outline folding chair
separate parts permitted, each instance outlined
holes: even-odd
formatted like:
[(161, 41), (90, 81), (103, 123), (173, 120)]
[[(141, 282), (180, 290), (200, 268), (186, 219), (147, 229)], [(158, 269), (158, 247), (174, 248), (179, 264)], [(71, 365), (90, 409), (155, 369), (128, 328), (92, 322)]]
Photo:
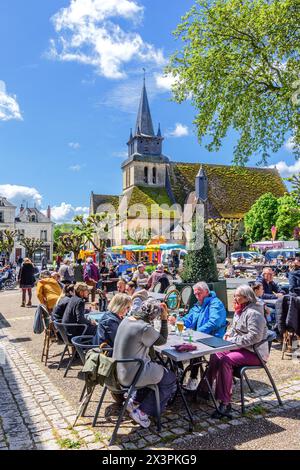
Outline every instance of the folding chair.
[(246, 374), (247, 371), (252, 370), (257, 370), (264, 369), (269, 379), (273, 389), (276, 395), (279, 405), (282, 406), (283, 404), (276, 386), (272, 376), (265, 362), (262, 358), (259, 352), (258, 347), (267, 342), (272, 342), (273, 337), (271, 333), (266, 339), (257, 344), (252, 347), (261, 364), (257, 366), (243, 366), (234, 368), (234, 377), (239, 378), (240, 380), (241, 405), (242, 410), (242, 414), (245, 414), (245, 409), (244, 386), (244, 378), (249, 388), (253, 394), (254, 390)]
[(81, 336), (83, 336), (87, 329), (89, 325), (82, 324), (62, 323), (54, 321), (54, 325), (57, 330), (60, 334), (62, 338), (65, 345), (57, 370), (59, 370), (61, 366), (66, 352), (69, 351), (69, 347), (72, 347), (73, 351), (72, 355), (65, 371), (64, 376), (65, 378), (68, 372), (72, 365), (76, 355), (76, 349), (72, 343), (72, 338), (76, 335), (73, 333), (82, 333)]
[[(124, 364), (135, 363), (139, 364), (137, 372), (132, 382), (129, 386), (122, 386), (121, 390), (112, 389), (105, 385), (98, 404), (96, 412), (94, 417), (92, 426), (95, 427), (97, 422), (98, 417), (106, 394), (108, 390), (115, 394), (122, 394), (126, 393), (127, 397), (124, 403), (120, 413), (111, 438), (109, 446), (113, 445), (116, 439), (118, 430), (120, 426), (127, 407), (128, 403), (130, 399), (137, 390), (142, 387), (137, 387), (136, 385), (143, 371), (144, 365), (144, 361), (141, 359), (125, 359), (123, 360), (116, 360), (114, 364), (116, 368), (118, 364)], [(159, 389), (158, 385), (150, 385), (146, 387), (154, 391), (156, 400), (157, 427), (157, 431), (160, 432), (161, 430), (161, 419), (160, 398)]]
[(53, 321), (51, 319), (50, 313), (45, 305), (41, 304), (40, 306), (43, 310), (43, 314), (42, 318), (44, 326), (44, 338), (42, 354), (41, 358), (41, 362), (43, 362), (45, 357), (45, 366), (47, 366), (47, 364), (49, 356), (50, 345), (57, 342), (57, 336)]

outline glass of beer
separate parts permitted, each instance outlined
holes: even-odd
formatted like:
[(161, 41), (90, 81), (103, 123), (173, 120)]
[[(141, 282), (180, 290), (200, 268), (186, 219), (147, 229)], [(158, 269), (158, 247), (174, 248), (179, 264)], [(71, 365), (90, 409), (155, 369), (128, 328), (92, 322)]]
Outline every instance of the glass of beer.
[(184, 328), (184, 322), (182, 320), (178, 320), (176, 324), (178, 332), (179, 332), (179, 336), (182, 337), (182, 335)]

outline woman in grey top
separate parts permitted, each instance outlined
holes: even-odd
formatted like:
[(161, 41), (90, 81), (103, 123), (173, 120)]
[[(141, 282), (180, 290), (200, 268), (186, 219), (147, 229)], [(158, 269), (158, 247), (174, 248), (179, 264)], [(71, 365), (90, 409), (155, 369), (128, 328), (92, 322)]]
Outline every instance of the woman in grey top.
[[(235, 305), (234, 304), (235, 313), (231, 329), (225, 334), (224, 339), (233, 342), (239, 347), (233, 351), (221, 352), (211, 356), (209, 367), (207, 373), (207, 377), (211, 385), (216, 381), (215, 397), (220, 403), (217, 411), (213, 413), (213, 418), (221, 418), (224, 416), (231, 418), (231, 401), (233, 377), (233, 371), (235, 367), (260, 365), (260, 362), (253, 349), (253, 345), (257, 344), (268, 337), (268, 332), (265, 318), (264, 318), (262, 306), (258, 304), (254, 293), (250, 286), (246, 285), (242, 285), (237, 288), (234, 295)], [(263, 360), (267, 361), (269, 353), (268, 343), (266, 342), (257, 348)], [(209, 399), (208, 388), (206, 382), (202, 381), (198, 392), (199, 396), (205, 399)]]
[[(118, 329), (114, 345), (113, 358), (117, 360), (126, 359), (143, 359), (144, 363), (144, 368), (136, 386), (141, 387), (128, 405), (127, 410), (132, 418), (143, 427), (150, 427), (149, 415), (154, 417), (156, 413), (155, 398), (154, 391), (147, 388), (150, 385), (158, 384), (160, 393), (161, 411), (163, 412), (169, 400), (176, 391), (176, 378), (173, 372), (164, 368), (162, 365), (151, 360), (150, 353), (151, 346), (165, 344), (168, 336), (168, 326), (167, 322), (168, 314), (166, 306), (152, 299), (142, 303), (139, 309), (133, 313), (133, 315), (124, 319)], [(138, 365), (132, 364), (118, 364), (117, 369), (118, 379), (121, 385), (129, 386), (132, 382), (138, 369)], [(161, 320), (161, 328), (160, 332), (156, 331), (151, 324), (152, 320), (160, 316)]]

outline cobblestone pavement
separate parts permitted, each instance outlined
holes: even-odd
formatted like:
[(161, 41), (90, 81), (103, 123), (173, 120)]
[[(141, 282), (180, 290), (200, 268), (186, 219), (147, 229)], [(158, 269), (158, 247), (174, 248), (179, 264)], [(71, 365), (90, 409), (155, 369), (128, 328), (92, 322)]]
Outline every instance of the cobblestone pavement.
[[(74, 429), (72, 425), (76, 412), (76, 407), (53, 381), (46, 370), (28, 351), (24, 343), (19, 342), (11, 330), (4, 317), (2, 308), (2, 319), (0, 326), (0, 450), (33, 449), (107, 449), (110, 435), (119, 409), (108, 396), (96, 428), (91, 427), (93, 412), (99, 396), (99, 390), (95, 394), (95, 398), (86, 418), (82, 418)], [(189, 433), (188, 418), (179, 398), (175, 403), (162, 417), (163, 430), (158, 434), (154, 424), (148, 429), (141, 429), (126, 418), (120, 429), (116, 445), (112, 449), (145, 449), (210, 448), (212, 440), (219, 436), (224, 436), (223, 441), (233, 442), (240, 429), (250, 428), (256, 422), (268, 422), (284, 413), (300, 412), (300, 377), (293, 377), (278, 386), (284, 404), (283, 408), (278, 406), (276, 398), (269, 387), (261, 389), (247, 398), (247, 412), (245, 417), (240, 416), (239, 402), (234, 404), (234, 420), (221, 422), (211, 418), (212, 408), (205, 405), (191, 405), (195, 422), (194, 433)], [(69, 382), (74, 384), (77, 378), (71, 377)], [(288, 438), (284, 448), (289, 449)], [(254, 437), (259, 441), (259, 434)]]

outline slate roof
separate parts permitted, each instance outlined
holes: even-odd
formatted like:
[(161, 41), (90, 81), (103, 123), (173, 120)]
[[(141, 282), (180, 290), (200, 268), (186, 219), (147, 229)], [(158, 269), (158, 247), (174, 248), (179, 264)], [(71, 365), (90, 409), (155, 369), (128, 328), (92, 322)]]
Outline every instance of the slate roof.
[(24, 209), (20, 211), (16, 218), (16, 221), (26, 223), (30, 222), (33, 223), (32, 219), (33, 215), (35, 218), (35, 222), (38, 223), (47, 223), (51, 222), (46, 215), (45, 215), (36, 208), (24, 208)]
[[(208, 164), (202, 164), (208, 178), (208, 217), (213, 218), (221, 217), (228, 218), (243, 218), (258, 198), (267, 192), (272, 192), (276, 197), (281, 197), (287, 190), (279, 174), (277, 169), (266, 169), (254, 167), (242, 167)], [(195, 190), (195, 180), (201, 164), (180, 162), (172, 162), (170, 165), (170, 178), (171, 188), (177, 203), (183, 205), (191, 192)]]

